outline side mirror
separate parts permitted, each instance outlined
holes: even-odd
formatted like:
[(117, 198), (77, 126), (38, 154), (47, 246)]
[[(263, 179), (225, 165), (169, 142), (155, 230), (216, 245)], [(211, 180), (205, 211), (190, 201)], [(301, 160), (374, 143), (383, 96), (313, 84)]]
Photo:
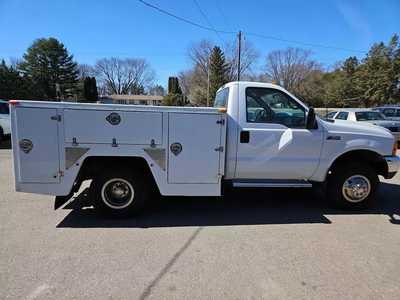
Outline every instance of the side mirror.
[(314, 108), (311, 107), (308, 112), (307, 116), (306, 125), (306, 129), (316, 129), (317, 127), (316, 116)]

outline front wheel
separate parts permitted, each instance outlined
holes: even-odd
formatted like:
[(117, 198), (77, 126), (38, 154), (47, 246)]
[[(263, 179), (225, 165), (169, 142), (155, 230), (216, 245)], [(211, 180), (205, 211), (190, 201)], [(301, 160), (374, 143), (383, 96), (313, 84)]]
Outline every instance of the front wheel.
[(335, 168), (329, 176), (328, 181), (328, 198), (334, 205), (342, 208), (353, 209), (357, 209), (371, 207), (375, 203), (377, 189), (379, 185), (379, 179), (375, 170), (367, 164), (344, 164)]
[(145, 179), (139, 174), (130, 170), (120, 169), (122, 170), (109, 171), (105, 171), (94, 179), (91, 188), (94, 199), (94, 205), (100, 212), (117, 216), (129, 216), (140, 212), (144, 207), (144, 205), (149, 195), (149, 186)]

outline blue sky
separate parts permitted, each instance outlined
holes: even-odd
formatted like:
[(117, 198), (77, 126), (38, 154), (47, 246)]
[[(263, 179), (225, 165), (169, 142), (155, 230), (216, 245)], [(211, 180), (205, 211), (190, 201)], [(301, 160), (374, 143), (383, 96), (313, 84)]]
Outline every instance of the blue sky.
[[(145, 6), (136, 0), (24, 0), (0, 0), (0, 57), (7, 58), (20, 57), (33, 40), (40, 37), (55, 37), (62, 41), (78, 62), (92, 64), (99, 58), (112, 56), (146, 58), (156, 71), (158, 82), (165, 86), (167, 77), (188, 68), (190, 63), (187, 54), (187, 49), (193, 43), (207, 38), (218, 44), (233, 41), (236, 35), (231, 34), (221, 34), (221, 38), (214, 33), (186, 24), (164, 15)], [(372, 43), (378, 41), (387, 41), (394, 32), (400, 33), (400, 0), (356, 0), (352, 1), (338, 0), (324, 0), (296, 1), (288, 0), (260, 1), (196, 0), (214, 27), (222, 30), (233, 31), (241, 30), (285, 39), (359, 50), (368, 50)], [(262, 39), (251, 36), (244, 36), (247, 40), (251, 41), (261, 55), (257, 65), (262, 65), (266, 54), (271, 50), (295, 46), (312, 50), (316, 59), (328, 66), (351, 55), (364, 56), (360, 53), (302, 46), (291, 43)], [(199, 11), (194, 0), (147, 0), (151, 3), (185, 18), (207, 26), (207, 22)]]

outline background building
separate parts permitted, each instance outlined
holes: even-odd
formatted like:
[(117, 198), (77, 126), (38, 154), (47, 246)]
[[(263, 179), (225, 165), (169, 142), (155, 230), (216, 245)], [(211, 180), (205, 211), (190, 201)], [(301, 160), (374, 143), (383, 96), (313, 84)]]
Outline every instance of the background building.
[(109, 104), (120, 104), (141, 105), (151, 105), (158, 106), (162, 105), (163, 96), (143, 95), (111, 95), (107, 96), (104, 96), (99, 99), (100, 103)]

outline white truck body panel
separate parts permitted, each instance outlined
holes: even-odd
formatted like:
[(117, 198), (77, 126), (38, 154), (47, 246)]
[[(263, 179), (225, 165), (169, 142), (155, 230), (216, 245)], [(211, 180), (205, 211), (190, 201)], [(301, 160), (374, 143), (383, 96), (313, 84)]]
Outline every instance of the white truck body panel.
[[(219, 151), (215, 151), (219, 147), (226, 147), (221, 145), (221, 137), (224, 133), (222, 130), (222, 126), (216, 127), (217, 122), (222, 120), (221, 116), (216, 114), (177, 113), (169, 113), (169, 144), (178, 142), (184, 145), (181, 153), (177, 156), (169, 150), (168, 165), (168, 182), (176, 184), (198, 183), (207, 184), (218, 184), (222, 173), (220, 170), (220, 159), (224, 160)], [(210, 144), (215, 146), (210, 148)]]
[[(322, 148), (319, 166), (310, 179), (316, 181), (321, 181), (325, 180), (329, 168), (338, 157), (348, 152), (355, 150), (368, 150), (377, 153), (383, 157), (391, 155), (394, 139), (393, 135), (387, 130), (378, 126), (372, 126), (368, 124), (364, 124), (359, 122), (350, 122), (351, 124), (344, 122), (337, 122), (333, 123), (319, 120), (319, 124), (325, 132), (325, 141)], [(331, 139), (328, 137), (335, 137), (340, 135), (340, 140)]]
[(58, 123), (50, 119), (57, 114), (57, 110), (53, 108), (42, 108), (40, 109), (25, 107), (19, 109), (17, 123), (18, 130), (16, 138), (20, 141), (27, 139), (34, 141), (32, 150), (28, 153), (20, 151), (16, 161), (16, 179), (22, 183), (60, 183), (59, 172), (60, 168), (58, 142), (59, 144), (58, 133)]
[[(16, 186), (16, 191), (55, 195), (68, 195), (85, 158), (93, 156), (116, 157), (140, 157), (145, 158), (162, 195), (217, 196), (221, 194), (221, 180), (224, 171), (225, 151), (215, 151), (216, 148), (225, 147), (225, 124), (226, 114), (214, 108), (188, 108), (90, 104), (20, 101), (11, 108), (12, 122), (12, 137)], [(66, 149), (88, 149), (74, 164), (68, 167)], [(181, 142), (183, 151), (169, 163), (171, 142)], [(23, 139), (32, 139), (33, 147), (29, 153), (24, 153), (18, 144)], [(150, 153), (154, 149), (164, 151), (164, 169)], [(118, 113), (121, 117), (121, 122), (117, 125), (112, 125), (105, 119), (111, 112)], [(210, 164), (200, 163), (201, 159), (193, 160), (193, 153), (204, 155), (210, 159)], [(60, 121), (50, 119), (54, 115), (60, 115)], [(170, 137), (169, 125), (174, 127)], [(218, 124), (216, 120), (223, 120), (223, 124)], [(113, 145), (113, 138), (117, 144)]]

